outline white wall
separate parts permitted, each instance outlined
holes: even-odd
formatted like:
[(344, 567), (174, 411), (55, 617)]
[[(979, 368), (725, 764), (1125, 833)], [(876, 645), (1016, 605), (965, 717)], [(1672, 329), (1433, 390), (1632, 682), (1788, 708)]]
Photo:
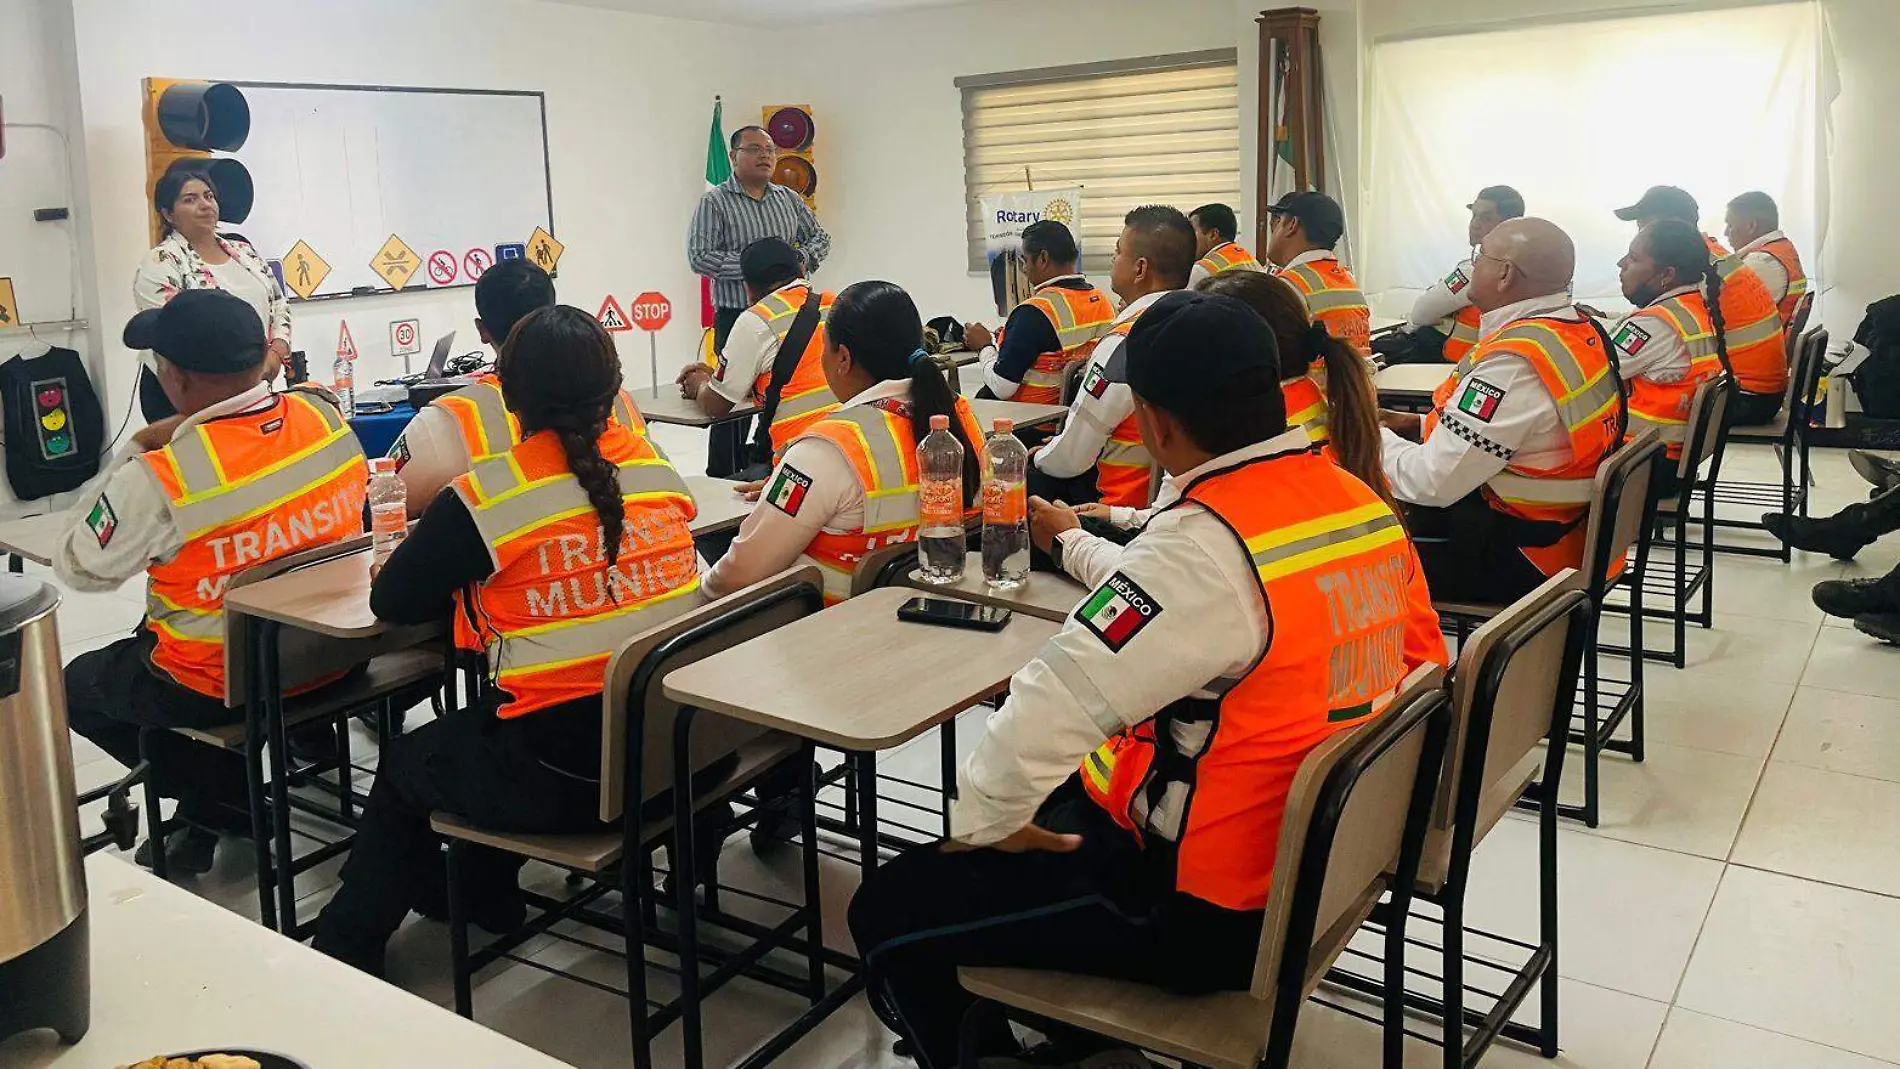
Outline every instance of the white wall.
[[(149, 240), (139, 84), (143, 76), (541, 90), (546, 93), (557, 236), (567, 245), (557, 285), (562, 301), (594, 311), (609, 291), (624, 301), (649, 287), (670, 295), (676, 305), (675, 324), (660, 335), (662, 377), (669, 379), (697, 344), (698, 284), (684, 260), (686, 223), (701, 192), (712, 97), (723, 93), (729, 119), (755, 113), (771, 68), (754, 62), (769, 39), (760, 31), (529, 0), (323, 0), (73, 0), (97, 242), (101, 317), (110, 340), (133, 310), (129, 283)], [(341, 319), (346, 319), (362, 354), (358, 383), (401, 371), (389, 350), (389, 322), (419, 317), (424, 339), (458, 328), (457, 352), (477, 348), (470, 288), (294, 305), (295, 347), (310, 353), (313, 377), (328, 380)], [(630, 385), (647, 382), (647, 346), (643, 336), (618, 334)], [(129, 383), (134, 357), (114, 343), (114, 386)]]

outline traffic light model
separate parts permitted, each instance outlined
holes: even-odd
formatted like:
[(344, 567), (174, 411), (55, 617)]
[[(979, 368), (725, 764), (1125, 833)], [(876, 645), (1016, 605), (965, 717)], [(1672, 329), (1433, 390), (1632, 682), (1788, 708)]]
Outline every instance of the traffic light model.
[[(231, 153), (243, 147), (250, 131), (250, 109), (240, 89), (225, 83), (148, 78), (143, 81), (143, 122), (146, 135), (147, 191), (149, 196), (163, 176), (176, 168), (207, 171), (217, 191), (221, 221), (239, 225), (249, 216), (254, 200), (253, 180), (247, 168), (237, 159), (213, 153)], [(155, 213), (150, 227), (153, 245), (161, 238), (161, 225)]]
[(34, 425), (43, 459), (50, 461), (66, 459), (72, 455), (75, 449), (73, 417), (66, 381), (62, 376), (50, 379), (34, 381), (31, 386), (34, 403)]
[(815, 212), (819, 175), (814, 161), (815, 121), (810, 105), (767, 105), (762, 110), (762, 124), (779, 151), (778, 161), (772, 180), (800, 194)]

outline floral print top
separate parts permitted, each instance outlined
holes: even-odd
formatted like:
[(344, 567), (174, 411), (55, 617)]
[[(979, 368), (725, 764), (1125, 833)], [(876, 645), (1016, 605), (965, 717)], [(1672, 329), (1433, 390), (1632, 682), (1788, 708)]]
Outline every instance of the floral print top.
[[(182, 290), (221, 288), (214, 273), (183, 235), (175, 232), (166, 237), (148, 253), (138, 268), (134, 282), (135, 303), (140, 310), (161, 306)], [(269, 314), (265, 324), (268, 342), (283, 341), (287, 346), (291, 339), (291, 320), (288, 301), (271, 267), (249, 243), (236, 237), (219, 236), (220, 245), (233, 261), (259, 280), (269, 295)]]

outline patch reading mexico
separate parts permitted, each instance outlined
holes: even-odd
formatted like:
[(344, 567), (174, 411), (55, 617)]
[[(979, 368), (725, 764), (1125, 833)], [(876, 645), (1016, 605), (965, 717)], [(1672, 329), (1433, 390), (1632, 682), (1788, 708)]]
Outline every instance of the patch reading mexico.
[(1640, 353), (1651, 340), (1651, 334), (1635, 323), (1624, 324), (1613, 341), (1617, 348), (1628, 355), (1634, 356)]
[(777, 474), (766, 498), (770, 503), (790, 516), (797, 516), (812, 482), (808, 476), (789, 466), (782, 466)]
[(1083, 388), (1089, 395), (1097, 399), (1101, 399), (1109, 386), (1109, 382), (1103, 374), (1099, 364), (1089, 368)]
[(1462, 292), (1469, 285), (1469, 280), (1462, 268), (1455, 268), (1443, 281), (1451, 294), (1456, 295)]
[(1457, 403), (1457, 410), (1487, 424), (1493, 418), (1501, 400), (1504, 395), (1504, 391), (1488, 383), (1480, 381), (1473, 381), (1466, 384)]
[(108, 545), (116, 530), (117, 519), (108, 499), (102, 495), (87, 516), (86, 523), (94, 534), (98, 544), (102, 549)]
[(1094, 633), (1113, 652), (1119, 652), (1144, 628), (1161, 614), (1163, 607), (1135, 583), (1117, 571), (1084, 603), (1075, 611), (1075, 619)]

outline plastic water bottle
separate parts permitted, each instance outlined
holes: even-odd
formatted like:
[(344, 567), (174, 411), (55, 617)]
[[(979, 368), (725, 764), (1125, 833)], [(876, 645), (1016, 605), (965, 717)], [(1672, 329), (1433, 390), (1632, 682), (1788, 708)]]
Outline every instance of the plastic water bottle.
[(918, 446), (919, 490), (919, 523), (918, 544), (919, 578), (931, 583), (954, 584), (962, 579), (965, 563), (965, 531), (963, 517), (963, 447), (949, 431), (949, 418), (938, 414), (930, 419), (930, 432)]
[(353, 419), (355, 415), (353, 387), (353, 361), (339, 354), (333, 367), (333, 391), (345, 420)]
[(1013, 420), (999, 418), (994, 421), (992, 434), (983, 443), (981, 465), (983, 520), (981, 547), (983, 576), (990, 586), (1001, 589), (1017, 588), (1027, 580), (1030, 567), (1030, 543), (1027, 519), (1026, 473), (1029, 452), (1013, 433)]
[(395, 458), (383, 457), (369, 460), (370, 474), (367, 495), (371, 518), (372, 547), (372, 571), (378, 571), (407, 535), (406, 489), (397, 473)]

